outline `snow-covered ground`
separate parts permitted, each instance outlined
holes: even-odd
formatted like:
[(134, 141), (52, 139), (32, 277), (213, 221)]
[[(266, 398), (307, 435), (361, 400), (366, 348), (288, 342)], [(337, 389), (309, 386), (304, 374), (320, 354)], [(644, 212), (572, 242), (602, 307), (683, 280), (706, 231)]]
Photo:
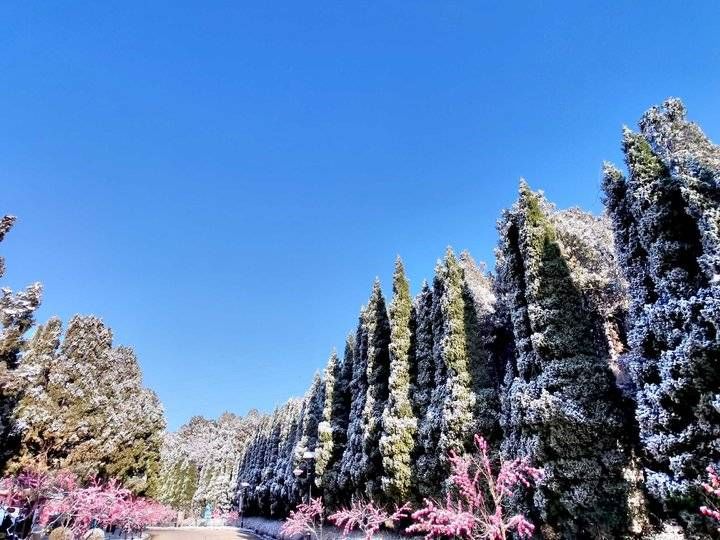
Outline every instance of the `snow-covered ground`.
[[(300, 540), (301, 536), (290, 537), (286, 537), (279, 532), (283, 522), (279, 520), (275, 520), (259, 517), (246, 517), (244, 520), (244, 528), (252, 531), (261, 536), (283, 540)], [(323, 540), (338, 540), (342, 538), (341, 530), (331, 525), (327, 524), (323, 527)], [(375, 539), (396, 540), (402, 537), (399, 535), (385, 531), (381, 531), (374, 536)], [(347, 537), (355, 540), (363, 538), (362, 533), (355, 531)]]

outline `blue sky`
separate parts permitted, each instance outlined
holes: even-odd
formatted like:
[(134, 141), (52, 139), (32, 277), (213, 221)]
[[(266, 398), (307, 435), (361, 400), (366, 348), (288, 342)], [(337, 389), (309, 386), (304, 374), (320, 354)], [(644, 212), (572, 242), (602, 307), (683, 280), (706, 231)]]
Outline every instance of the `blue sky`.
[(37, 318), (95, 313), (114, 329), (117, 343), (132, 345), (138, 352), (147, 384), (160, 393), (172, 429), (194, 414), (214, 416), (225, 410), (269, 409), (305, 389), (314, 371), (323, 367), (332, 346), (341, 347), (377, 275), (389, 293), (393, 259), (401, 253), (416, 292), (448, 244), (491, 263), (496, 242), (495, 222), (502, 208), (512, 204), (521, 175), (560, 205), (600, 211), (600, 170), (603, 159), (620, 161), (620, 129), (667, 96), (680, 96), (711, 138), (720, 139), (720, 5), (716, 2), (471, 2), (156, 2), (4, 2), (0, 8), (0, 211), (18, 215), (18, 224), (1, 247), (9, 267), (3, 284), (16, 288), (38, 279), (45, 284), (44, 304)]

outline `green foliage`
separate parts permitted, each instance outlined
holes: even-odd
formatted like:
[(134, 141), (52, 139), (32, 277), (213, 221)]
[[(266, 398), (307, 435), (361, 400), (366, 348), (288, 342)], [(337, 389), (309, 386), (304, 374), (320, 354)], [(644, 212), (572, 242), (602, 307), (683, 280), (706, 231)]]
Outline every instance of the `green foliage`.
[(393, 299), (390, 309), (390, 370), (388, 382), (388, 398), (382, 417), (382, 434), (380, 442), (384, 475), (382, 479), (382, 488), (384, 496), (389, 500), (405, 500), (409, 496), (412, 482), (412, 471), (411, 460), (414, 448), (417, 425), (410, 399), (411, 388), (410, 367), (413, 361), (411, 345), (412, 301), (402, 262), (398, 256), (393, 279)]
[(544, 532), (566, 538), (612, 536), (624, 530), (626, 488), (622, 474), (626, 459), (621, 449), (625, 426), (619, 398), (608, 363), (607, 344), (598, 339), (600, 316), (590, 310), (574, 280), (556, 232), (554, 211), (541, 195), (533, 193), (523, 182), (518, 203), (506, 213), (500, 227), (501, 237), (498, 265), (498, 276), (511, 321), (516, 347), (516, 357), (510, 361), (506, 378), (506, 393), (503, 426), (505, 432), (504, 451), (508, 457), (525, 457), (545, 471), (545, 478), (532, 499), (523, 502), (544, 526)]
[(362, 443), (363, 453), (361, 461), (361, 474), (364, 479), (365, 494), (371, 498), (376, 499), (382, 496), (381, 479), (383, 475), (383, 461), (379, 446), (382, 433), (382, 418), (389, 392), (390, 356), (389, 348), (390, 340), (390, 325), (384, 297), (378, 280), (376, 280), (364, 316), (364, 324), (367, 334), (367, 392), (362, 413)]

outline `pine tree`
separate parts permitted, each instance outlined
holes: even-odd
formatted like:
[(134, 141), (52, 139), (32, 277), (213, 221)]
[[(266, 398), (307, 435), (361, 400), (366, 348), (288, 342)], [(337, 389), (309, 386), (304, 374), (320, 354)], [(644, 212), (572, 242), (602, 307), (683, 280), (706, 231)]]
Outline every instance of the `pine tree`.
[(116, 477), (136, 493), (141, 494), (152, 488), (159, 470), (160, 450), (165, 423), (163, 410), (155, 394), (142, 386), (141, 372), (134, 352), (126, 347), (112, 348), (112, 333), (98, 318), (76, 316), (71, 321), (60, 346), (61, 322), (54, 318), (38, 329), (17, 371), (22, 395), (14, 412), (22, 449), (9, 465), (15, 470), (27, 464), (38, 464), (73, 469), (82, 476)]
[(523, 181), (518, 203), (504, 215), (500, 225), (501, 246), (498, 252), (498, 277), (511, 320), (516, 346), (516, 356), (510, 363), (506, 377), (507, 386), (503, 419), (505, 432), (504, 451), (508, 457), (527, 457), (537, 466), (543, 467), (546, 478), (533, 497), (545, 534), (559, 534), (565, 538), (594, 537), (617, 534), (623, 530), (625, 487), (621, 473), (625, 460), (619, 446), (624, 426), (612, 375), (609, 369), (606, 344), (600, 344), (597, 316), (589, 310), (572, 277), (552, 220), (552, 209), (541, 195), (533, 193)]
[(448, 248), (445, 259), (437, 265), (434, 284), (433, 321), (434, 348), (433, 352), (436, 369), (436, 393), (434, 414), (439, 417), (439, 436), (437, 450), (444, 469), (447, 458), (451, 451), (462, 453), (469, 448), (473, 437), (475, 404), (476, 400), (472, 387), (471, 360), (468, 349), (466, 326), (466, 302), (464, 292), (464, 272), (452, 250)]
[(370, 498), (376, 500), (382, 496), (381, 479), (383, 475), (383, 457), (379, 448), (382, 431), (382, 417), (389, 392), (390, 355), (389, 351), (390, 337), (390, 326), (384, 297), (382, 293), (379, 280), (376, 279), (365, 315), (365, 323), (367, 334), (367, 392), (362, 414), (363, 438), (362, 476), (365, 484), (365, 494)]
[(413, 459), (414, 467), (415, 490), (422, 497), (427, 497), (432, 495), (437, 484), (434, 477), (438, 470), (437, 441), (435, 426), (434, 422), (436, 418), (431, 409), (431, 400), (436, 379), (436, 372), (433, 354), (434, 343), (433, 330), (433, 291), (427, 282), (423, 282), (421, 291), (415, 300), (415, 367), (413, 371), (412, 400), (415, 415), (418, 420), (417, 440)]
[(330, 454), (326, 472), (323, 479), (324, 499), (330, 505), (337, 504), (342, 501), (341, 486), (339, 485), (343, 454), (346, 446), (348, 425), (350, 420), (351, 400), (351, 386), (353, 371), (353, 360), (355, 348), (355, 336), (351, 334), (347, 336), (342, 365), (339, 369), (333, 391), (332, 407), (329, 420), (333, 441), (332, 451)]
[(720, 175), (720, 147), (713, 145), (696, 125), (687, 121), (685, 108), (679, 100), (670, 99), (660, 108), (651, 108), (640, 121), (640, 133), (624, 130), (623, 145), (629, 175), (627, 179), (613, 166), (606, 164), (604, 179), (607, 209), (612, 218), (619, 254), (630, 286), (629, 333), (630, 352), (623, 359), (634, 385), (640, 438), (645, 452), (647, 488), (652, 497), (668, 511), (687, 509), (694, 513), (697, 504), (698, 482), (709, 464), (720, 465), (720, 408), (717, 397), (720, 393), (720, 377), (716, 366), (720, 351), (720, 300), (720, 223), (718, 179)]
[(386, 499), (401, 502), (408, 498), (412, 483), (412, 457), (417, 423), (410, 400), (411, 388), (411, 366), (414, 362), (412, 347), (412, 302), (409, 286), (401, 259), (397, 257), (393, 282), (393, 300), (390, 307), (390, 363), (388, 387), (389, 391), (382, 418), (382, 435), (380, 439), (380, 449), (384, 474), (382, 478), (382, 490)]
[[(6, 461), (19, 450), (19, 444), (16, 427), (13, 423), (13, 411), (20, 397), (20, 380), (16, 372), (21, 354), (25, 347), (25, 333), (34, 325), (34, 313), (40, 304), (43, 289), (39, 283), (34, 283), (23, 291), (14, 293), (8, 288), (2, 288), (0, 299), (0, 469), (4, 468)], [(0, 243), (13, 226), (16, 220), (15, 216), (4, 216), (0, 222)], [(0, 256), (0, 278), (5, 274), (5, 259)]]
[(321, 421), (318, 426), (318, 442), (316, 447), (315, 470), (315, 485), (319, 488), (323, 486), (324, 477), (335, 451), (336, 440), (339, 432), (333, 430), (333, 413), (337, 403), (343, 397), (335, 394), (337, 390), (339, 395), (342, 390), (338, 388), (341, 366), (336, 351), (332, 351), (323, 375), (324, 383), (324, 403)]
[(157, 480), (159, 469), (160, 452), (165, 424), (164, 412), (157, 395), (152, 391), (142, 386), (142, 376), (137, 357), (130, 347), (118, 347), (110, 351), (111, 368), (100, 374), (99, 389), (105, 395), (104, 412), (100, 416), (105, 418), (105, 422), (97, 431), (97, 437), (102, 443), (103, 464), (100, 471), (103, 476), (121, 479), (127, 488), (138, 494), (145, 494)]
[(367, 308), (363, 306), (360, 313), (356, 334), (352, 368), (352, 377), (350, 385), (350, 397), (351, 407), (347, 432), (346, 442), (341, 461), (338, 481), (339, 491), (343, 492), (348, 500), (350, 495), (361, 490), (364, 482), (362, 465), (363, 453), (363, 427), (362, 416), (365, 405), (368, 384), (367, 380), (368, 352), (368, 336), (365, 318)]
[(311, 485), (314, 481), (313, 474), (315, 465), (312, 460), (308, 460), (305, 456), (306, 453), (315, 453), (318, 445), (318, 429), (323, 417), (325, 394), (325, 383), (317, 372), (305, 397), (305, 407), (302, 424), (300, 440), (294, 451), (294, 465), (305, 472), (298, 478), (297, 487), (300, 491), (300, 498), (311, 491)]
[(483, 266), (478, 266), (468, 252), (464, 251), (457, 261), (463, 271), (463, 291), (465, 338), (471, 381), (471, 387), (475, 397), (474, 420), (473, 432), (481, 434), (493, 447), (501, 438), (499, 419), (500, 414), (499, 391), (501, 383), (498, 366), (499, 360), (496, 349), (496, 297), (494, 291), (494, 282)]
[(283, 469), (278, 469), (279, 479), (283, 485), (281, 493), (284, 506), (282, 512), (286, 512), (289, 508), (295, 506), (306, 498), (306, 491), (301, 486), (295, 474), (296, 465), (293, 457), (295, 449), (302, 435), (302, 424), (307, 404), (307, 400), (292, 400), (286, 405), (283, 423), (283, 437), (280, 449), (282, 457)]

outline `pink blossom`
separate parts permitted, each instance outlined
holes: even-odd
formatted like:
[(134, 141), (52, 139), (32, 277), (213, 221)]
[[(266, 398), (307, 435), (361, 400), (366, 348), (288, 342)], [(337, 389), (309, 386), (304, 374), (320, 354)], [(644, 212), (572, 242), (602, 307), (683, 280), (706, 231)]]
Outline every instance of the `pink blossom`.
[(75, 475), (66, 471), (53, 472), (34, 470), (26, 470), (17, 475), (0, 480), (0, 500), (6, 504), (24, 507), (29, 514), (34, 516), (37, 524), (48, 528), (55, 524), (61, 524), (69, 528), (75, 536), (79, 537), (96, 524), (105, 527), (115, 526), (129, 532), (142, 530), (149, 525), (170, 521), (174, 513), (171, 509), (152, 500), (133, 497), (131, 493), (116, 481), (102, 482), (94, 479), (86, 486), (80, 486)]
[(502, 463), (496, 476), (494, 472), (487, 442), (483, 437), (475, 435), (476, 454), (471, 456), (460, 456), (453, 452), (449, 458), (451, 469), (450, 482), (454, 488), (448, 494), (444, 505), (430, 500), (425, 500), (425, 507), (413, 513), (412, 517), (415, 523), (406, 530), (410, 533), (423, 533), (427, 539), (443, 537), (455, 537), (471, 539), (496, 540), (506, 540), (510, 532), (515, 531), (520, 538), (531, 538), (535, 526), (520, 514), (507, 518), (504, 513), (504, 507), (507, 503), (507, 499), (518, 485), (529, 487), (542, 478), (542, 471), (529, 465), (527, 461), (518, 459)]
[(311, 499), (310, 504), (304, 503), (299, 504), (294, 511), (291, 511), (288, 517), (281, 527), (281, 533), (288, 536), (303, 535), (308, 533), (318, 539), (322, 537), (322, 526), (324, 517), (324, 508), (320, 498)]
[(409, 503), (400, 507), (396, 507), (393, 513), (389, 513), (385, 508), (376, 505), (371, 501), (366, 501), (358, 500), (353, 502), (350, 508), (344, 508), (334, 513), (328, 517), (329, 521), (342, 528), (342, 533), (344, 537), (348, 536), (350, 532), (357, 529), (362, 531), (366, 540), (373, 538), (373, 535), (385, 524), (392, 525), (408, 515), (409, 509)]
[[(702, 484), (702, 486), (707, 495), (716, 499), (720, 498), (720, 476), (713, 466), (708, 466), (706, 470), (708, 474), (708, 482)], [(718, 510), (716, 502), (709, 500), (708, 503), (711, 506), (704, 505), (699, 508), (700, 513), (705, 516), (720, 524), (720, 511)], [(720, 531), (720, 525), (717, 530)]]

